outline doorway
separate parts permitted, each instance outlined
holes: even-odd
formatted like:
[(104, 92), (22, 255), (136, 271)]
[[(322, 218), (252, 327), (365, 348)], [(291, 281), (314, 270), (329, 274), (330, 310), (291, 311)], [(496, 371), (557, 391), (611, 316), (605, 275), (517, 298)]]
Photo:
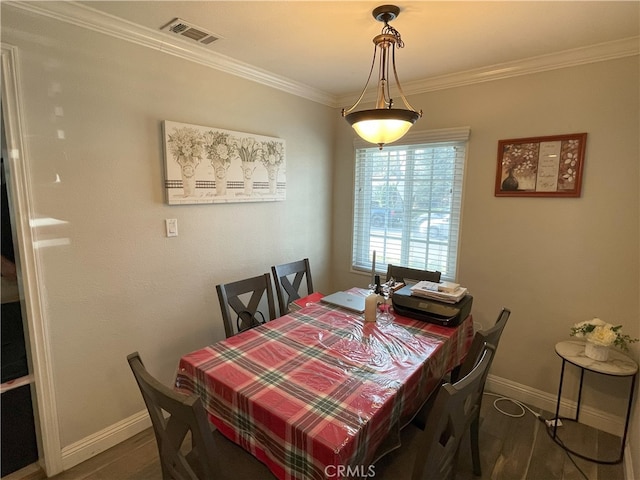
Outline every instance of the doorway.
[(31, 403), (35, 419), (35, 430), (39, 455), (38, 465), (43, 468), (47, 476), (55, 475), (63, 470), (60, 436), (55, 397), (51, 351), (41, 303), (39, 265), (31, 227), (32, 211), (28, 170), (28, 156), (25, 150), (22, 122), (24, 116), (20, 94), (20, 83), (17, 65), (18, 48), (1, 43), (1, 56), (0, 89), (1, 95), (0, 114), (3, 145), (4, 167), (10, 211), (13, 215), (11, 219), (12, 238), (18, 274), (21, 318), (25, 335), (25, 348), (29, 369), (29, 379)]
[(1, 238), (1, 337), (1, 398), (2, 408), (0, 418), (0, 447), (2, 460), (0, 468), (3, 477), (38, 461), (38, 453), (32, 397), (32, 384), (33, 378), (29, 373), (27, 357), (27, 345), (23, 320), (23, 310), (18, 289), (19, 273), (16, 267), (16, 251), (14, 247), (12, 223), (13, 214), (9, 200), (4, 158), (7, 152), (4, 131), (4, 122), (0, 121), (0, 131), (2, 139), (1, 178), (1, 206), (2, 215), (0, 228)]

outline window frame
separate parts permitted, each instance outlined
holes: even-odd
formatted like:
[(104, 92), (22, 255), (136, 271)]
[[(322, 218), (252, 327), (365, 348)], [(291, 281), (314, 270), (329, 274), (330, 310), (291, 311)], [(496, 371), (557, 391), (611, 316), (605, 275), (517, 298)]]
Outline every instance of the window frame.
[[(469, 148), (470, 127), (458, 127), (454, 128), (411, 132), (397, 142), (383, 147), (388, 150), (397, 151), (405, 147), (412, 152), (410, 157), (415, 155), (416, 146), (424, 145), (428, 148), (442, 147), (451, 144), (464, 149), (454, 167), (454, 183), (459, 186), (458, 193), (450, 197), (458, 203), (451, 207), (450, 225), (457, 221), (455, 227), (448, 227), (451, 234), (455, 234), (455, 239), (451, 243), (451, 236), (446, 239), (446, 251), (447, 265), (454, 263), (453, 269), (444, 269), (442, 276), (443, 280), (455, 281), (457, 276), (462, 218), (462, 203), (464, 195), (465, 174)], [(379, 148), (357, 137), (354, 141), (354, 186), (352, 203), (353, 207), (351, 231), (352, 237), (350, 267), (353, 273), (371, 273), (372, 267), (371, 242), (371, 221), (372, 211), (371, 204), (373, 197), (373, 177), (363, 180), (367, 174), (358, 168), (359, 162), (358, 157), (368, 155), (362, 151), (375, 155)], [(413, 217), (420, 209), (412, 208), (402, 212), (402, 219), (405, 225), (409, 222), (407, 228), (402, 228), (400, 247), (402, 257), (409, 258), (411, 249), (410, 243), (419, 241), (419, 237), (414, 236), (411, 232), (414, 227)], [(385, 258), (377, 250), (376, 272), (385, 274), (388, 263)], [(410, 174), (406, 171), (403, 178), (403, 191), (410, 192), (416, 182), (406, 182)], [(363, 196), (369, 199), (368, 210), (362, 206)], [(389, 234), (385, 227), (385, 233), (380, 236), (388, 242)], [(426, 252), (429, 244), (432, 240), (426, 237), (424, 241)], [(426, 213), (430, 215), (434, 212), (431, 206)], [(413, 266), (407, 262), (401, 262), (402, 266)], [(363, 244), (368, 244), (369, 255), (365, 255), (367, 247)], [(363, 208), (369, 213), (359, 214)], [(429, 254), (425, 253), (423, 258), (427, 261)], [(416, 157), (410, 163), (415, 166)], [(391, 182), (387, 174), (386, 181)], [(358, 191), (362, 182), (362, 191)]]

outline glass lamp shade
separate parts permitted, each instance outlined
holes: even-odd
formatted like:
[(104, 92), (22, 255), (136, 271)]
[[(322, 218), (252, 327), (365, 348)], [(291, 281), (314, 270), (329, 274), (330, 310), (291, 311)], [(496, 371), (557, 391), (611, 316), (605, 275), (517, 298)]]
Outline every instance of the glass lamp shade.
[(349, 122), (360, 137), (369, 142), (381, 146), (396, 141), (404, 136), (419, 117), (419, 113), (411, 110), (391, 109), (373, 109), (354, 112), (345, 116), (345, 119)]

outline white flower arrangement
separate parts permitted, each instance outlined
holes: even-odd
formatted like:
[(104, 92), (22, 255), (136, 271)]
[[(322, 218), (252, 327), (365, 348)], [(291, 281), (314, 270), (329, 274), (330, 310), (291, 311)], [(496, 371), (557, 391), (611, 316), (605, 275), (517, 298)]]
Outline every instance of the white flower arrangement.
[(214, 130), (204, 133), (204, 146), (208, 157), (212, 163), (217, 162), (221, 163), (227, 166), (231, 163), (231, 150), (233, 141), (228, 133), (220, 132)]
[(246, 163), (253, 163), (257, 160), (259, 160), (262, 154), (262, 148), (261, 143), (250, 137), (247, 138), (235, 139), (233, 143), (233, 152), (236, 157), (240, 158), (241, 162)]
[(284, 159), (284, 151), (283, 144), (279, 142), (274, 141), (264, 142), (263, 149), (263, 154), (261, 160), (265, 167), (273, 166), (277, 166), (281, 165)]
[(194, 128), (184, 127), (185, 128), (174, 129), (173, 134), (168, 135), (168, 141), (171, 152), (178, 162), (184, 161), (179, 158), (183, 156), (185, 160), (189, 161), (193, 158), (197, 158), (200, 159), (204, 154), (203, 139), (201, 134)]
[(605, 322), (598, 318), (593, 318), (592, 320), (580, 322), (571, 327), (571, 331), (570, 335), (580, 338), (584, 338), (589, 342), (603, 346), (614, 346), (624, 350), (628, 350), (628, 344), (639, 341), (638, 337), (634, 339), (627, 335), (621, 333), (622, 325), (615, 326)]

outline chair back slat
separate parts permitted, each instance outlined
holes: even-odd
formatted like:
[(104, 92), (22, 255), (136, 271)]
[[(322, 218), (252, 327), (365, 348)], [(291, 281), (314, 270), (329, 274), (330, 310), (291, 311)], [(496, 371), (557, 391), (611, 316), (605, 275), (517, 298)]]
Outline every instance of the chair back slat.
[[(476, 332), (466, 358), (460, 367), (451, 372), (451, 376), (452, 382), (469, 374), (479, 361), (485, 344), (491, 345), (495, 349), (497, 349), (502, 333), (511, 314), (510, 309), (503, 307), (494, 325), (490, 328), (486, 330)], [(473, 471), (476, 476), (481, 476), (482, 472), (480, 458), (479, 433), (480, 415), (480, 411), (482, 400), (482, 395), (480, 395), (477, 401), (477, 410), (476, 417), (470, 425), (470, 439)], [(482, 393), (484, 390), (484, 382), (482, 385)]]
[[(137, 351), (126, 357), (138, 385), (151, 419), (157, 443), (164, 480), (202, 480), (215, 478), (219, 464), (215, 442), (210, 430), (205, 410), (199, 397), (195, 395), (184, 395), (174, 391), (156, 380), (145, 368)], [(191, 433), (191, 450), (183, 446), (188, 433)]]
[(494, 325), (489, 329), (476, 332), (470, 348), (464, 362), (462, 364), (458, 373), (458, 377), (462, 377), (468, 374), (479, 360), (482, 352), (483, 346), (486, 343), (497, 349), (502, 333), (510, 316), (511, 312), (508, 308), (503, 307)]
[(302, 297), (301, 292), (302, 283), (306, 278), (306, 285), (307, 295), (314, 292), (309, 259), (306, 258), (301, 260), (296, 261), (285, 264), (272, 266), (272, 272), (276, 289), (276, 294), (278, 301), (280, 315), (286, 314), (290, 303)]
[(469, 373), (454, 384), (447, 383), (441, 386), (437, 393), (425, 427), (418, 439), (419, 444), (416, 451), (425, 453), (416, 457), (411, 480), (437, 480), (452, 479), (460, 442), (466, 430), (477, 415), (479, 404), (478, 399), (482, 394), (483, 387), (495, 350), (491, 345), (485, 344), (479, 361)]
[(422, 270), (400, 266), (389, 264), (387, 270), (386, 281), (389, 281), (392, 277), (396, 282), (413, 283), (423, 281), (440, 282), (441, 276), (441, 272), (437, 271)]
[[(272, 320), (276, 318), (273, 290), (269, 272), (265, 274), (225, 284), (216, 285), (216, 288), (220, 305), (226, 337), (228, 338), (240, 332), (261, 324), (266, 320), (259, 307), (266, 294), (268, 314), (268, 319)], [(248, 300), (244, 300), (249, 295)]]

